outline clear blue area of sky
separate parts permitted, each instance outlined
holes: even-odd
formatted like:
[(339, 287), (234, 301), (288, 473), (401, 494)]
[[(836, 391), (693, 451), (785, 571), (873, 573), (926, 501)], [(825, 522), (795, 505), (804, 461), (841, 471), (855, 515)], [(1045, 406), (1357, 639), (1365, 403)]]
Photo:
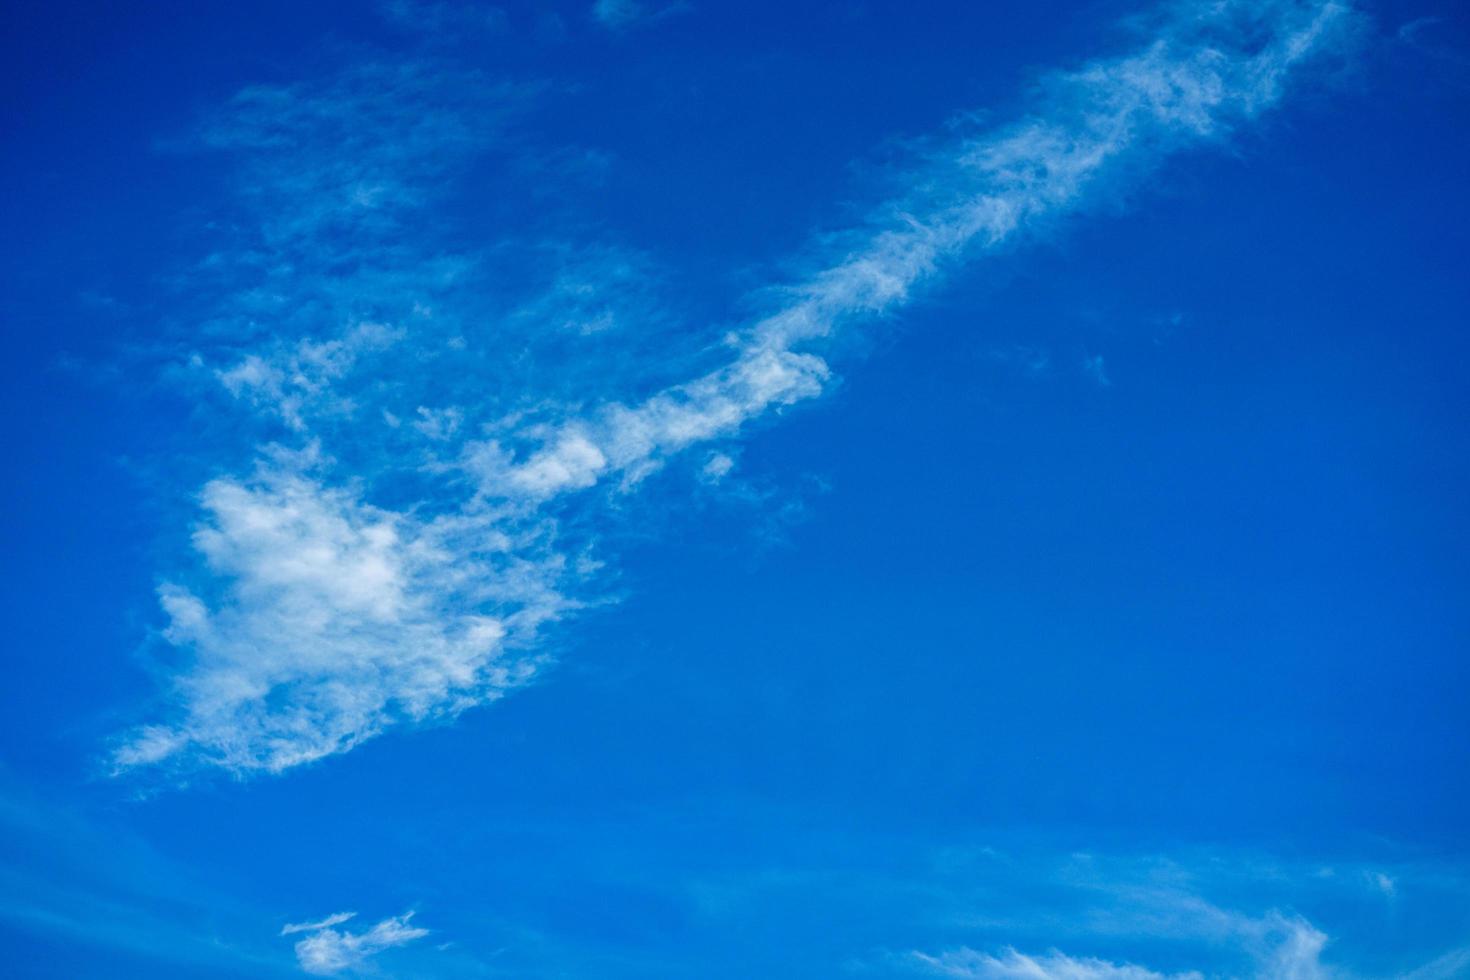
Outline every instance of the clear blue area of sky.
[[(310, 77), (326, 59), (420, 43), (358, 4), (10, 4), (0, 53), (3, 315), (0, 566), (6, 684), (0, 687), (0, 972), (23, 977), (266, 975), (295, 968), (280, 924), (358, 909), (368, 923), (413, 907), (431, 937), (380, 958), (404, 975), (804, 977), (884, 970), (891, 951), (1068, 943), (985, 930), (997, 907), (1068, 918), (1071, 906), (1036, 900), (1023, 857), (1001, 887), (964, 870), (983, 847), (1026, 856), (1083, 851), (1272, 861), (1297, 869), (1381, 862), (1440, 874), (1433, 902), (1402, 884), (1392, 916), (1327, 897), (1286, 900), (1334, 938), (1327, 956), (1369, 977), (1407, 969), (1470, 938), (1470, 784), (1470, 383), (1470, 18), (1457, 3), (1380, 3), (1352, 68), (1296, 94), (1229, 145), (1180, 154), (1149, 180), (1023, 246), (978, 261), (863, 333), (831, 394), (753, 427), (738, 445), (744, 497), (721, 496), (671, 469), (621, 505), (600, 534), (620, 598), (552, 631), (556, 663), (538, 683), (447, 724), (396, 732), (309, 767), (245, 781), (211, 777), (143, 796), (99, 763), (106, 743), (158, 690), (139, 651), (160, 620), (154, 593), (191, 518), (167, 471), (214, 466), (187, 394), (171, 390), (148, 354), (156, 324), (188, 320), (162, 283), (198, 258), (223, 163), (177, 147), (204, 112), (245, 85)], [(550, 93), (517, 127), (525, 145), (587, 147), (603, 170), (594, 189), (539, 188), (509, 157), (488, 161), (451, 206), (467, 239), (585, 229), (655, 257), (685, 310), (732, 323), (754, 275), (881, 197), (887, 148), (974, 109), (1004, 121), (1040, 72), (1118, 49), (1125, 3), (696, 3), (635, 29), (603, 30), (583, 5), (513, 8), (493, 35), (441, 42), (492, 77), (542, 82)], [(1074, 951), (1166, 970), (1226, 968), (1114, 935)], [(1258, 910), (1276, 902), (1264, 886), (1237, 903)]]

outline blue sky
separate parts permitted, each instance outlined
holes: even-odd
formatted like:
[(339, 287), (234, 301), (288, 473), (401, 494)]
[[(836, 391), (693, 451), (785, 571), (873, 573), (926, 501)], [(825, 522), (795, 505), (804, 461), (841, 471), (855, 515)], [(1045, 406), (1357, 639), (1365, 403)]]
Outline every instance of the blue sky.
[(1470, 975), (1469, 493), (1468, 292), (1470, 16), (1451, 2), (694, 3), (56, 4), (14, 10), (4, 42), (4, 431), (5, 669), (0, 728), (0, 952), (9, 975), (493, 977), (1448, 978)]

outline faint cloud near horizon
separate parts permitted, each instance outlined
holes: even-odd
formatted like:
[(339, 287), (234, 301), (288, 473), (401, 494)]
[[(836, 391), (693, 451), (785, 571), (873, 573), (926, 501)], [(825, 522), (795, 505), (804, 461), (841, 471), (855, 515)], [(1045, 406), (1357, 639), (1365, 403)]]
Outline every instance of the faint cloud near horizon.
[(691, 7), (683, 1), (652, 6), (639, 0), (596, 0), (592, 8), (592, 17), (601, 25), (611, 30), (620, 31), (637, 25), (650, 23), (689, 11)]

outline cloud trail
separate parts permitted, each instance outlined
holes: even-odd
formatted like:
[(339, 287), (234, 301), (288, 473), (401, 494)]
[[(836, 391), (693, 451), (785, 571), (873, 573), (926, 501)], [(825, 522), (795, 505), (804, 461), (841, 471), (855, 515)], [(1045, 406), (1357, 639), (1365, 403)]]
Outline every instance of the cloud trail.
[[(1171, 960), (1205, 967), (1183, 972), (1162, 972), (1134, 963), (1118, 963), (1092, 956), (1075, 956), (1051, 947), (1046, 953), (1026, 953), (1009, 944), (993, 952), (962, 945), (935, 952), (913, 950), (903, 958), (911, 971), (923, 975), (992, 980), (1202, 980), (1207, 976), (1251, 977), (1260, 980), (1323, 980), (1344, 974), (1322, 960), (1330, 937), (1300, 914), (1273, 907), (1257, 912), (1215, 903), (1199, 891), (1203, 886), (1236, 891), (1236, 903), (1246, 894), (1257, 909), (1263, 897), (1256, 889), (1263, 880), (1288, 881), (1305, 877), (1271, 862), (1263, 866), (1238, 855), (1228, 866), (1208, 862), (1191, 866), (1170, 860), (1075, 853), (1055, 864), (1026, 860), (1008, 870), (1024, 871), (1027, 884), (1045, 882), (1059, 886), (1051, 902), (1067, 910), (1065, 916), (1026, 914), (1024, 898), (997, 919), (977, 918), (994, 932), (1015, 930), (1033, 935), (1049, 932), (1068, 944), (1097, 947), (1122, 938), (1147, 939), (1159, 953), (1172, 953)], [(992, 874), (1009, 861), (997, 860), (980, 865)], [(1322, 881), (1320, 869), (1306, 880)], [(1251, 886), (1243, 893), (1236, 890), (1242, 881)], [(1277, 903), (1279, 893), (1266, 900)]]
[[(827, 242), (825, 260), (797, 282), (766, 289), (767, 313), (726, 340), (720, 366), (638, 399), (591, 398), (592, 409), (551, 407), (534, 423), (502, 406), (539, 402), (535, 391), (505, 396), (503, 372), (476, 375), (467, 366), (480, 357), (442, 309), (470, 284), (476, 257), (447, 250), (417, 231), (421, 211), (474, 153), (484, 152), (518, 90), (417, 65), (356, 67), (325, 86), (250, 89), (204, 137), (242, 160), (240, 201), (252, 231), (205, 263), (224, 293), (207, 333), (234, 338), (222, 363), (199, 360), (236, 403), (277, 427), (256, 446), (253, 472), (213, 477), (198, 495), (202, 515), (191, 539), (205, 574), (161, 587), (166, 642), (189, 656), (169, 682), (169, 719), (121, 735), (111, 755), (116, 769), (218, 767), (233, 773), (276, 772), (351, 748), (397, 724), (449, 718), (531, 680), (539, 669), (537, 630), (578, 608), (577, 589), (598, 565), (560, 539), (560, 520), (576, 494), (602, 484), (626, 492), (689, 447), (738, 435), (749, 422), (822, 394), (833, 370), (816, 348), (846, 325), (893, 312), (970, 259), (1009, 246), (1110, 190), (1122, 190), (1179, 150), (1222, 140), (1279, 102), (1294, 71), (1315, 56), (1338, 50), (1354, 19), (1350, 6), (1335, 0), (1221, 1), (1170, 5), (1140, 49), (1052, 77), (1031, 115), (1013, 125), (938, 149), (910, 177), (912, 193), (877, 210), (868, 225)], [(597, 339), (613, 321), (577, 286), (577, 332)], [(475, 396), (446, 406), (442, 391), (467, 395), (465, 377), (483, 382)], [(565, 283), (560, 298), (521, 309), (565, 308)], [(392, 478), (413, 491), (376, 492)]]
[(916, 953), (915, 958), (922, 971), (933, 975), (968, 980), (1203, 980), (1199, 973), (1169, 975), (1127, 964), (1120, 965), (1094, 958), (1075, 958), (1056, 951), (1040, 956), (1030, 956), (1009, 948), (998, 955), (983, 954), (967, 948), (935, 955)]
[(487, 494), (541, 499), (592, 485), (609, 473), (637, 480), (663, 458), (696, 443), (731, 434), (745, 422), (773, 409), (819, 395), (831, 372), (823, 358), (795, 348), (826, 337), (852, 318), (876, 316), (903, 304), (917, 287), (937, 278), (956, 259), (1002, 245), (1037, 224), (1074, 208), (1090, 188), (1126, 164), (1136, 175), (1190, 144), (1223, 137), (1279, 100), (1288, 73), (1343, 27), (1350, 9), (1339, 3), (1280, 2), (1254, 5), (1231, 3), (1183, 6), (1155, 42), (1127, 57), (1097, 62), (1054, 81), (1054, 95), (1036, 117), (1000, 133), (963, 142), (937, 162), (923, 183), (944, 180), (929, 200), (899, 202), (886, 208), (890, 221), (853, 251), (785, 291), (790, 300), (735, 341), (735, 354), (725, 366), (630, 406), (613, 403), (591, 418), (564, 422), (530, 458), (514, 462), (494, 441), (468, 446), (469, 463)]
[[(1208, 937), (1217, 945), (1235, 948), (1251, 962), (1251, 976), (1263, 980), (1326, 980), (1332, 974), (1320, 959), (1329, 937), (1303, 919), (1272, 912), (1257, 918), (1218, 908), (1188, 894), (1173, 895), (1198, 918), (1181, 920), (1169, 915), (1176, 931), (1162, 935), (1169, 939)], [(1197, 971), (1163, 973), (1133, 964), (1119, 964), (1092, 957), (1074, 957), (1056, 950), (1032, 956), (1007, 947), (996, 955), (962, 947), (934, 954), (916, 951), (910, 957), (917, 973), (970, 980), (1203, 980), (1205, 975)], [(1130, 910), (1134, 916), (1146, 915), (1151, 906), (1146, 898)]]

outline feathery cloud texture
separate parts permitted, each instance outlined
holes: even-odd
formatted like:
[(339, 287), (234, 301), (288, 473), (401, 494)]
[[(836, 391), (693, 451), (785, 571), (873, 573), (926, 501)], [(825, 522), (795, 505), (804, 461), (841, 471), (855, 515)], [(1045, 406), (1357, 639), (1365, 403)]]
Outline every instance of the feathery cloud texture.
[[(1262, 880), (1289, 881), (1302, 873), (1238, 856), (1228, 868), (1208, 862), (1193, 867), (1166, 860), (1075, 854), (1058, 861), (1024, 864), (1028, 884), (1056, 888), (1051, 900), (1058, 908), (1073, 903), (1062, 930), (1047, 916), (1000, 918), (988, 923), (994, 928), (1020, 927), (1035, 933), (1038, 922), (1048, 923), (1069, 942), (1093, 944), (1122, 937), (1148, 940), (1160, 949), (1173, 946), (1176, 960), (1218, 963), (1223, 956), (1239, 965), (1231, 974), (1270, 980), (1322, 980), (1335, 974), (1321, 959), (1330, 937), (1302, 915), (1272, 907), (1256, 913), (1220, 905), (1201, 894), (1201, 887), (1236, 890), (1244, 882), (1254, 894)], [(1077, 956), (1053, 948), (1044, 953), (1024, 952), (1010, 945), (992, 952), (965, 945), (937, 952), (913, 951), (909, 959), (918, 972), (931, 975), (989, 980), (1204, 980), (1205, 971), (1159, 972), (1140, 964), (1114, 962), (1094, 956)], [(1382, 872), (1360, 869), (1364, 876)]]
[[(1139, 49), (1051, 77), (1031, 114), (1013, 125), (935, 148), (909, 182), (914, 191), (877, 209), (868, 225), (828, 238), (809, 276), (763, 290), (766, 314), (709, 349), (714, 367), (637, 399), (586, 391), (575, 403), (533, 389), (506, 393), (504, 373), (474, 373), (497, 353), (477, 348), (449, 311), (457, 294), (472, 288), (476, 256), (447, 248), (419, 226), (422, 205), (438, 197), (475, 154), (485, 152), (521, 91), (428, 63), (359, 65), (322, 84), (248, 89), (206, 130), (205, 141), (239, 159), (240, 236), (203, 265), (221, 295), (206, 335), (226, 339), (198, 361), (258, 423), (253, 472), (212, 478), (199, 493), (201, 515), (192, 539), (203, 573), (162, 586), (166, 641), (189, 657), (169, 683), (170, 717), (126, 733), (114, 749), (115, 766), (219, 767), (236, 774), (282, 770), (348, 749), (398, 724), (450, 718), (532, 679), (538, 670), (537, 630), (579, 606), (578, 587), (598, 566), (563, 536), (562, 519), (574, 505), (595, 516), (594, 486), (626, 493), (686, 448), (737, 437), (751, 422), (822, 394), (833, 373), (819, 345), (845, 325), (891, 312), (944, 274), (1127, 185), (1177, 151), (1221, 140), (1280, 101), (1293, 72), (1312, 57), (1338, 49), (1353, 20), (1350, 6), (1333, 0), (1226, 1), (1169, 5)], [(544, 302), (579, 335), (600, 336), (610, 320), (593, 287), (565, 280)], [(730, 468), (715, 455), (704, 474), (715, 480)], [(614, 295), (631, 293), (621, 271), (607, 283)]]
[[(1171, 980), (1171, 976), (1131, 965), (1118, 965), (1094, 958), (1073, 958), (1056, 951), (1040, 956), (1031, 956), (1009, 949), (996, 956), (980, 953), (968, 948), (936, 955), (916, 954), (916, 959), (935, 975), (970, 980)], [(1201, 980), (1200, 973), (1172, 974), (1173, 980)]]

